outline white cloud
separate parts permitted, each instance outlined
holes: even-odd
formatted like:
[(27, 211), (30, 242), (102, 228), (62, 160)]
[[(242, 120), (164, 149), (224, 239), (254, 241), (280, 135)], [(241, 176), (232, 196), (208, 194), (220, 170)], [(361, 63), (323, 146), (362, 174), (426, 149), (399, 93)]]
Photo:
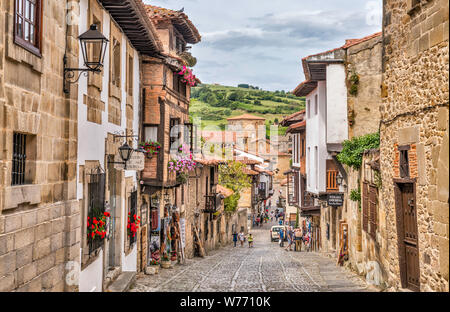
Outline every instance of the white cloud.
[(232, 85), (240, 83), (249, 83), (270, 90), (291, 90), (304, 79), (301, 65), (301, 57), (344, 45), (345, 39), (362, 37), (381, 30), (381, 20), (373, 17), (381, 15), (381, 6), (374, 5), (374, 1), (334, 0), (306, 1), (290, 0), (172, 0), (144, 0), (144, 2), (177, 10), (184, 6), (184, 11), (199, 30), (203, 40), (192, 48), (192, 52), (199, 60), (194, 70), (203, 82), (214, 82)]

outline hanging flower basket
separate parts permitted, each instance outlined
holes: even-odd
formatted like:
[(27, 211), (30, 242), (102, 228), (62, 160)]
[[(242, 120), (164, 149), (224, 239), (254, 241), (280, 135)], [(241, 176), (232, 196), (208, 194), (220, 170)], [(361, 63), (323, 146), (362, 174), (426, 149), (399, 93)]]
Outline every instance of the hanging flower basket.
[(190, 150), (188, 145), (184, 144), (179, 147), (177, 156), (171, 159), (168, 164), (169, 173), (176, 173), (176, 181), (183, 184), (187, 182), (188, 176), (188, 172), (195, 169), (196, 163), (193, 159), (193, 156)]
[(150, 159), (153, 158), (153, 155), (157, 155), (159, 153), (161, 146), (159, 142), (155, 141), (144, 141), (146, 142), (142, 142), (138, 145), (141, 147), (146, 151), (146, 157)]

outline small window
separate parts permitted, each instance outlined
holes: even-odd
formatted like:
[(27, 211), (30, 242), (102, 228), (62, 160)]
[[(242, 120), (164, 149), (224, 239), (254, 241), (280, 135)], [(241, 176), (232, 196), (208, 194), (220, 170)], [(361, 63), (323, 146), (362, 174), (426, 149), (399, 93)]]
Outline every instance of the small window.
[[(133, 223), (134, 221), (134, 217), (137, 213), (137, 191), (133, 191), (135, 192), (132, 192), (129, 198), (128, 203), (129, 217), (131, 222)], [(136, 241), (137, 237), (131, 233), (129, 236), (129, 246), (131, 247)]]
[(121, 56), (121, 47), (119, 41), (115, 40), (114, 38), (113, 43), (112, 63), (111, 70), (112, 70), (111, 75), (111, 83), (117, 87), (120, 87), (121, 73), (120, 74), (121, 59), (120, 54)]
[(12, 171), (12, 178), (11, 185), (21, 185), (25, 184), (25, 180), (26, 154), (26, 135), (19, 133), (13, 133), (13, 148)]
[(310, 105), (310, 101), (308, 98), (307, 103), (307, 107), (306, 107), (308, 119), (309, 118), (311, 117), (310, 108), (311, 110)]
[(181, 133), (179, 128), (180, 120), (177, 118), (171, 118), (170, 121), (170, 150), (177, 150), (178, 148), (178, 146), (174, 146), (174, 142), (175, 143), (177, 139), (180, 139)]
[(318, 96), (316, 93), (315, 98), (315, 115), (319, 114), (318, 113)]
[(128, 95), (132, 96), (133, 94), (133, 58), (134, 57), (130, 56), (128, 58)]
[(408, 150), (411, 148), (408, 146), (400, 146), (399, 149), (400, 163), (399, 161), (400, 177), (403, 178), (409, 178), (409, 165)]
[(154, 142), (159, 140), (157, 138), (158, 130), (157, 132), (158, 128), (157, 126), (144, 126), (144, 129), (145, 141), (150, 141)]
[(174, 91), (178, 93), (179, 92), (180, 82), (180, 75), (177, 74), (179, 73), (173, 72), (173, 83), (172, 88)]
[[(89, 220), (93, 220), (95, 217), (98, 221), (102, 217), (105, 210), (105, 189), (106, 175), (100, 167), (95, 169), (89, 174), (88, 191), (87, 197), (88, 201), (88, 214)], [(102, 246), (104, 241), (98, 235), (93, 238), (88, 237), (89, 255)]]
[(41, 30), (42, 26), (41, 19), (41, 7), (42, 5), (41, 0), (15, 0), (15, 8), (14, 31), (14, 37), (15, 43), (20, 45), (31, 52), (36, 54), (40, 54), (41, 44)]

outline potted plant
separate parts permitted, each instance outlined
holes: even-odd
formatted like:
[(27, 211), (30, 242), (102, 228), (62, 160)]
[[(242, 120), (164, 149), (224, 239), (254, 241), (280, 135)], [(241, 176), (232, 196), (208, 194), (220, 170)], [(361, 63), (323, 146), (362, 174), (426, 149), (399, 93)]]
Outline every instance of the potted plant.
[(161, 267), (166, 269), (171, 267), (171, 262), (169, 256), (168, 257), (167, 253), (164, 253), (161, 260)]
[(157, 274), (159, 273), (159, 269), (160, 265), (159, 261), (152, 259), (149, 266), (146, 267), (145, 273), (149, 275)]

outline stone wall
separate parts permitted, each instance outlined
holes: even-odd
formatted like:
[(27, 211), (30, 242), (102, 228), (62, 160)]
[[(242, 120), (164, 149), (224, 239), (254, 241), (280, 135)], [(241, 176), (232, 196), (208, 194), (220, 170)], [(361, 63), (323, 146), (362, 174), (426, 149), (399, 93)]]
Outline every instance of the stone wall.
[(381, 101), (380, 96), (381, 92), (380, 88), (381, 82), (381, 65), (382, 43), (382, 37), (381, 35), (352, 46), (347, 49), (346, 64), (348, 90), (350, 86), (350, 79), (353, 74), (358, 75), (359, 79), (357, 86), (357, 95), (348, 94), (347, 101), (349, 116), (349, 121), (353, 120), (349, 126), (349, 138), (366, 134), (373, 133), (378, 131), (380, 117), (379, 106)]
[[(66, 33), (65, 13), (66, 0), (43, 1), (41, 57), (36, 55), (14, 43), (13, 26), (14, 0), (8, 0), (0, 2), (0, 144), (3, 148), (0, 153), (0, 291), (64, 291), (77, 290), (77, 282), (74, 278), (75, 265), (73, 261), (79, 262), (80, 244), (80, 217), (76, 195), (77, 119), (77, 85), (70, 85), (70, 94), (63, 93), (63, 58), (67, 44), (68, 67), (74, 67), (78, 62), (78, 25), (69, 26)], [(11, 179), (13, 144), (13, 132), (19, 132), (27, 135), (26, 185), (11, 186)], [(72, 5), (72, 14), (79, 15), (78, 8)]]
[(422, 1), (412, 7), (413, 1), (387, 0), (384, 5), (383, 30), (383, 74), (381, 116), (381, 151), (382, 199), (381, 204), (386, 212), (386, 226), (387, 256), (384, 260), (384, 265), (387, 269), (388, 283), (394, 290), (401, 287), (400, 271), (393, 178), (398, 174), (393, 166), (398, 153), (396, 147), (402, 145), (415, 145), (416, 151), (418, 177), (415, 182), (420, 274), (420, 291), (448, 291), (449, 222), (448, 189), (448, 103), (449, 99), (448, 82), (448, 2), (443, 0)]

